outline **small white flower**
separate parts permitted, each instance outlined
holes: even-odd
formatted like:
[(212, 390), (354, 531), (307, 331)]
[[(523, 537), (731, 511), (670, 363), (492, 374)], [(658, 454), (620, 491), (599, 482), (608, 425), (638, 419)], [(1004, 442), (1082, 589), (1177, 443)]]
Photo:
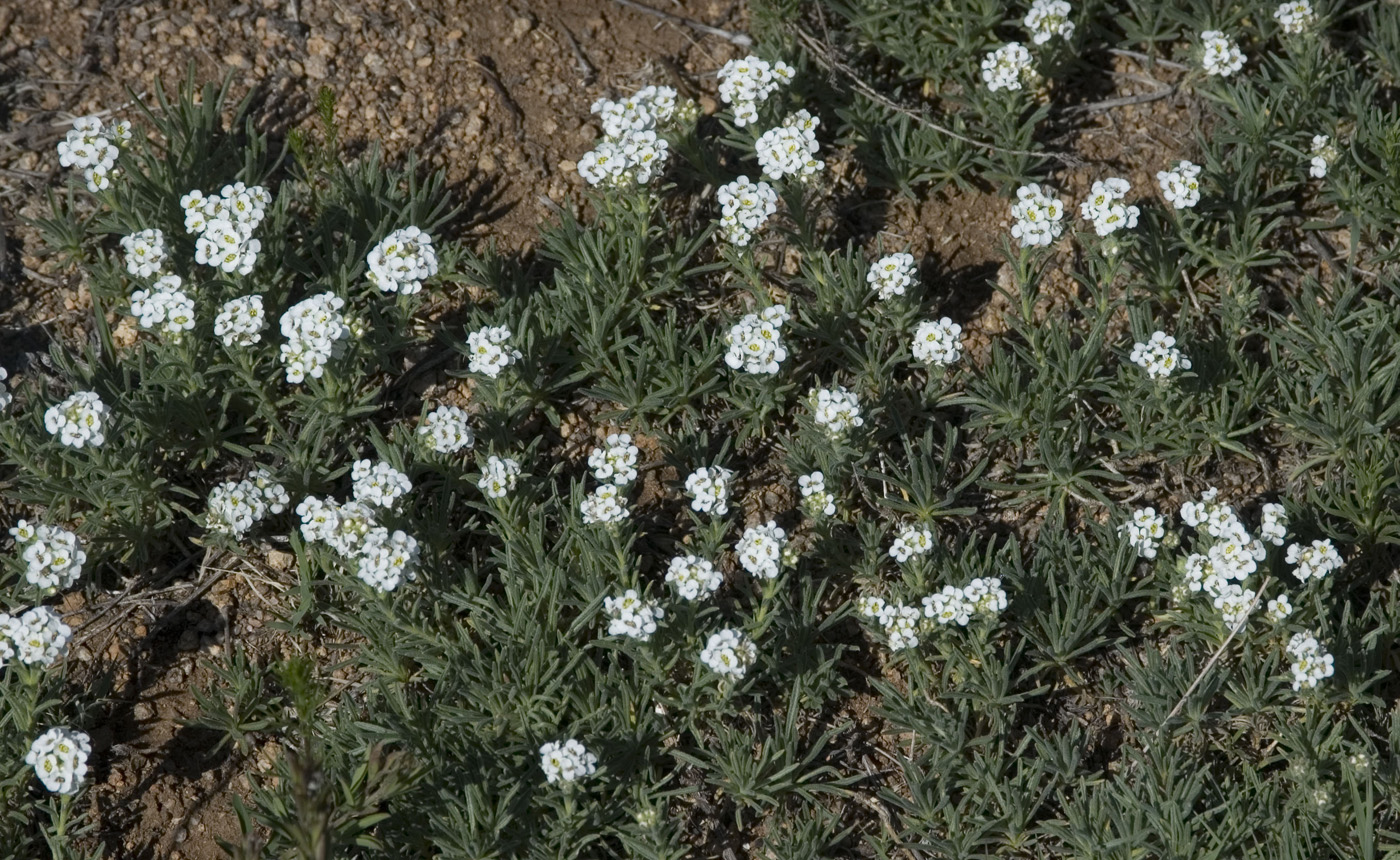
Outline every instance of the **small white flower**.
[(1029, 11), (1024, 20), (1024, 25), (1032, 32), (1032, 41), (1038, 45), (1044, 44), (1054, 37), (1059, 36), (1068, 40), (1076, 27), (1069, 19), (1072, 10), (1070, 4), (1064, 0), (1034, 0)]
[(742, 567), (751, 574), (762, 579), (773, 579), (778, 576), (786, 541), (786, 532), (770, 519), (766, 524), (747, 528), (735, 548), (735, 552)]
[(681, 598), (692, 601), (713, 595), (723, 584), (723, 576), (710, 561), (689, 554), (684, 556), (677, 556), (671, 560), (665, 579), (676, 591)]
[(287, 341), (279, 347), (287, 381), (291, 383), (302, 383), (307, 375), (320, 379), (329, 360), (343, 353), (345, 340), (352, 333), (345, 317), (340, 312), (345, 304), (345, 300), (330, 292), (312, 296), (287, 308), (280, 320), (280, 329)]
[(741, 679), (757, 658), (756, 647), (752, 640), (741, 631), (736, 629), (723, 629), (709, 637), (701, 655), (702, 662), (718, 675)]
[(521, 351), (503, 345), (512, 337), (510, 330), (504, 326), (487, 326), (469, 334), (467, 340), (470, 354), (469, 365), (470, 371), (484, 374), (492, 378), (497, 378), (502, 370), (522, 358)]
[(76, 448), (87, 446), (99, 447), (105, 440), (103, 422), (110, 412), (95, 392), (77, 392), (45, 412), (45, 428), (64, 445)]
[(901, 564), (914, 555), (925, 555), (932, 551), (934, 544), (932, 531), (925, 527), (913, 525), (906, 525), (901, 530), (888, 552), (889, 556)]
[(872, 264), (867, 273), (867, 282), (881, 300), (887, 300), (897, 295), (905, 295), (907, 289), (914, 281), (917, 276), (913, 255), (906, 253), (897, 253), (884, 257)]
[(1220, 30), (1203, 31), (1200, 36), (1203, 50), (1202, 66), (1208, 74), (1218, 76), (1228, 76), (1242, 68), (1245, 62), (1244, 56), (1235, 42), (1224, 35)]
[(166, 258), (163, 232), (158, 229), (146, 229), (122, 238), (120, 243), (125, 251), (125, 259), (127, 270), (132, 276), (142, 278), (152, 277), (160, 272)]
[(1309, 546), (1296, 543), (1289, 546), (1285, 559), (1287, 563), (1296, 565), (1294, 575), (1301, 581), (1305, 582), (1313, 578), (1320, 579), (1343, 567), (1343, 560), (1329, 539), (1313, 541)]
[(1294, 35), (1303, 33), (1316, 22), (1316, 15), (1309, 0), (1288, 0), (1277, 7), (1273, 16), (1280, 25), (1283, 32)]
[(922, 614), (916, 607), (900, 604), (891, 604), (883, 607), (877, 618), (888, 635), (888, 645), (893, 650), (912, 649), (917, 647), (920, 641), (918, 636)]
[(729, 482), (733, 475), (731, 470), (717, 467), (701, 467), (686, 478), (685, 489), (693, 498), (691, 509), (723, 517), (728, 511)]
[(25, 762), (34, 768), (36, 775), (50, 792), (63, 795), (75, 795), (81, 787), (87, 773), (87, 763), (91, 750), (90, 737), (83, 732), (63, 727), (49, 729), (34, 740), (25, 758)]
[(588, 463), (598, 481), (608, 481), (619, 486), (624, 486), (637, 478), (638, 473), (636, 467), (639, 450), (628, 433), (610, 433), (605, 440), (605, 447), (595, 448), (591, 451)]
[(1039, 184), (1032, 183), (1021, 187), (1017, 191), (1017, 202), (1012, 206), (1011, 215), (1014, 221), (1011, 231), (1012, 237), (1020, 240), (1020, 247), (1047, 246), (1060, 236), (1063, 228), (1064, 203), (1053, 195), (1048, 188), (1043, 190)]
[(795, 69), (780, 60), (772, 64), (750, 54), (746, 58), (727, 61), (718, 71), (720, 97), (722, 101), (733, 106), (735, 124), (742, 127), (757, 119), (757, 105), (763, 102), (780, 87), (790, 83), (795, 75)]
[(353, 495), (356, 500), (376, 507), (391, 508), (406, 494), (413, 488), (407, 475), (384, 462), (373, 462), (368, 459), (356, 460), (352, 467)]
[(664, 611), (658, 602), (643, 600), (635, 589), (628, 589), (620, 597), (605, 597), (605, 610), (611, 619), (608, 630), (609, 635), (621, 635), (647, 642), (657, 629), (657, 622), (664, 617)]
[(1116, 177), (1093, 183), (1090, 196), (1081, 203), (1081, 214), (1084, 219), (1092, 222), (1098, 236), (1105, 237), (1120, 229), (1135, 228), (1140, 211), (1137, 206), (1126, 206), (1121, 202), (1125, 197), (1130, 185), (1124, 180)]
[(1233, 628), (1247, 617), (1257, 593), (1252, 590), (1244, 589), (1238, 583), (1231, 583), (1224, 586), (1215, 597), (1213, 603), (1216, 609), (1220, 611), (1222, 619), (1228, 628)]
[(834, 516), (836, 512), (835, 497), (826, 490), (823, 473), (819, 470), (806, 475), (799, 476), (798, 481), (804, 508), (812, 518)]
[(1161, 331), (1153, 332), (1147, 343), (1139, 342), (1135, 343), (1130, 357), (1131, 361), (1146, 370), (1151, 379), (1165, 379), (1176, 370), (1189, 370), (1192, 366), (1190, 360), (1181, 354), (1180, 350), (1175, 347), (1175, 338)]
[(572, 783), (581, 778), (593, 775), (596, 770), (597, 756), (587, 750), (579, 740), (569, 739), (562, 743), (558, 742), (548, 742), (540, 747), (541, 766), (549, 783)]
[(1186, 160), (1178, 161), (1170, 170), (1158, 172), (1156, 176), (1164, 197), (1175, 209), (1193, 208), (1199, 201), (1201, 196), (1200, 191), (1199, 178), (1202, 168)]
[(747, 176), (740, 176), (733, 181), (718, 188), (716, 193), (721, 209), (720, 225), (726, 241), (738, 246), (745, 246), (749, 244), (753, 236), (776, 211), (778, 198), (773, 188), (764, 182), (752, 183)]
[(1312, 632), (1293, 634), (1286, 648), (1287, 652), (1296, 659), (1291, 667), (1293, 678), (1293, 689), (1297, 691), (1303, 688), (1314, 688), (1322, 680), (1334, 674), (1334, 664), (1333, 655), (1328, 654)]
[(1272, 503), (1266, 503), (1261, 510), (1260, 538), (1276, 546), (1282, 546), (1288, 534), (1288, 520), (1285, 508), (1282, 504)]
[(1324, 178), (1331, 164), (1335, 162), (1339, 156), (1338, 148), (1332, 143), (1330, 136), (1318, 134), (1313, 136), (1311, 143), (1310, 175), (1315, 178)]
[(809, 391), (808, 399), (813, 408), (815, 424), (824, 429), (830, 438), (837, 439), (847, 434), (850, 429), (863, 426), (864, 421), (860, 414), (859, 402), (855, 394), (844, 387), (839, 385), (831, 389), (813, 389)]
[(819, 120), (804, 109), (785, 118), (781, 126), (766, 131), (756, 143), (756, 157), (766, 177), (776, 181), (788, 176), (794, 176), (805, 179), (821, 171), (825, 166), (823, 162), (815, 157), (820, 148), (814, 132)]
[(410, 226), (392, 232), (371, 250), (367, 256), (368, 280), (383, 292), (397, 292), (407, 296), (421, 291), (423, 281), (437, 274), (438, 263), (430, 235), (415, 226)]
[(13, 399), (13, 396), (4, 383), (8, 378), (8, 371), (4, 368), (0, 366), (0, 412), (9, 406)]
[(477, 485), (488, 498), (502, 498), (515, 489), (521, 470), (520, 464), (516, 460), (509, 458), (501, 458), (491, 454), (488, 459)]
[(1266, 613), (1271, 622), (1276, 624), (1280, 623), (1292, 614), (1293, 609), (1287, 595), (1280, 595), (1269, 600), (1266, 605)]
[(967, 626), (971, 619), (971, 615), (975, 608), (972, 602), (967, 599), (963, 589), (951, 585), (943, 587), (940, 592), (927, 596), (922, 600), (925, 617), (941, 625)]
[(584, 498), (580, 505), (581, 518), (586, 525), (595, 523), (610, 524), (622, 522), (631, 515), (623, 502), (624, 498), (618, 485), (609, 483), (598, 487), (589, 495)]
[(1130, 542), (1141, 558), (1156, 558), (1157, 549), (1165, 535), (1165, 517), (1156, 513), (1155, 509), (1150, 506), (1133, 511), (1130, 521), (1119, 526), (1119, 532), (1126, 531)]
[(366, 533), (357, 553), (356, 575), (363, 581), (382, 592), (393, 591), (402, 581), (415, 581), (419, 549), (417, 540), (399, 529), (391, 532), (386, 528), (375, 525)]
[(0, 630), (13, 644), (16, 656), (25, 664), (49, 666), (65, 656), (72, 631), (54, 610), (46, 606), (39, 606), (27, 610), (16, 618), (0, 612)]
[(227, 533), (239, 538), (267, 513), (267, 505), (262, 493), (249, 480), (225, 482), (213, 488), (208, 498), (206, 519), (209, 530)]
[(935, 367), (945, 367), (958, 361), (961, 357), (962, 347), (960, 339), (962, 327), (946, 316), (937, 321), (922, 321), (916, 330), (911, 346), (911, 350), (915, 359)]
[(433, 410), (424, 418), (417, 431), (419, 436), (426, 437), (431, 448), (439, 454), (451, 454), (473, 445), (475, 440), (474, 433), (469, 424), (469, 416), (466, 411), (456, 406), (442, 405)]
[(1039, 77), (1034, 68), (1034, 63), (1029, 50), (1017, 42), (1010, 42), (988, 53), (981, 63), (981, 76), (988, 90), (1020, 90), (1023, 85), (1033, 85)]
[(261, 342), (261, 333), (267, 326), (261, 294), (235, 298), (225, 303), (216, 317), (214, 325), (214, 334), (221, 338), (225, 347), (248, 346)]
[(26, 565), (26, 581), (43, 590), (56, 590), (69, 588), (77, 582), (87, 558), (82, 545), (75, 533), (65, 529), (41, 524), (32, 527), (22, 520), (10, 534), (15, 535), (17, 545), (22, 549), (21, 556)]
[(779, 329), (789, 316), (784, 305), (775, 305), (758, 314), (751, 313), (746, 315), (728, 331), (724, 339), (728, 347), (725, 358), (726, 364), (733, 369), (756, 374), (777, 374), (780, 364), (788, 354)]

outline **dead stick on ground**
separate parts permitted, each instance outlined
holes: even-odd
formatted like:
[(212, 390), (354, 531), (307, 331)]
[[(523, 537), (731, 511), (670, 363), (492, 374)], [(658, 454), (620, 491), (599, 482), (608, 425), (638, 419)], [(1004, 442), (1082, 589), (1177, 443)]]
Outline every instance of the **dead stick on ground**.
[(660, 10), (633, 0), (615, 0), (619, 5), (675, 23), (681, 24), (697, 31), (725, 39), (737, 45), (745, 47), (753, 46), (753, 39), (745, 33), (738, 33), (707, 25), (693, 19)]
[(1224, 642), (1219, 646), (1168, 715), (1161, 728), (1165, 731), (1167, 723), (1177, 716), (1191, 695), (1222, 656), (1232, 640), (1244, 627), (1271, 582), (1271, 576), (1266, 576), (1262, 582), (1259, 591), (1255, 595), (1243, 617), (1233, 626)]
[(1148, 103), (1173, 96), (1179, 88), (1175, 85), (1171, 85), (1146, 93), (1109, 99), (1084, 105), (1068, 107), (1064, 112), (1071, 115), (1094, 113), (1121, 107)]
[(799, 40), (805, 44), (818, 64), (845, 77), (857, 91), (888, 109), (909, 117), (916, 122), (943, 135), (979, 148), (1005, 154), (1053, 158), (1070, 167), (1082, 166), (1084, 162), (1071, 154), (1048, 150), (1034, 151), (1004, 148), (960, 134), (932, 120), (924, 113), (899, 104), (877, 91), (874, 87), (867, 83), (849, 66), (835, 56), (831, 47), (822, 42), (800, 27), (792, 24), (789, 29)]

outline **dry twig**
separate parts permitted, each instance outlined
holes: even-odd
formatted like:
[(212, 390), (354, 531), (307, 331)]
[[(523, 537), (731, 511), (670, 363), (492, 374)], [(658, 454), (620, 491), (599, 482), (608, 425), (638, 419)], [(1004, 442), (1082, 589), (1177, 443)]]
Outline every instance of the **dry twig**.
[(743, 47), (753, 46), (753, 39), (746, 34), (726, 30), (708, 25), (690, 18), (663, 11), (633, 0), (615, 0), (619, 5), (675, 23), (680, 24), (703, 33), (719, 37)]
[(1233, 626), (1226, 638), (1216, 650), (1168, 715), (1160, 729), (1165, 730), (1168, 723), (1177, 716), (1191, 695), (1222, 656), (1235, 637), (1246, 625), (1250, 616), (1257, 607), (1271, 581), (1271, 575), (1266, 575), (1243, 617)]

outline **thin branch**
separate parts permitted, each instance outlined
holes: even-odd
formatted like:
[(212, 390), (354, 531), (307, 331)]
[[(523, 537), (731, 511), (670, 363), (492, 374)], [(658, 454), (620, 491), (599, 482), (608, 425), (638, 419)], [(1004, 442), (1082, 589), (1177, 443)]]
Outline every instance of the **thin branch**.
[(742, 47), (748, 47), (754, 44), (753, 39), (749, 35), (726, 30), (708, 25), (693, 19), (671, 13), (646, 5), (635, 0), (615, 0), (619, 5), (678, 24), (680, 24), (695, 30), (724, 39)]
[(1142, 61), (1150, 66), (1154, 65), (1169, 69), (1183, 71), (1189, 71), (1192, 67), (1190, 66), (1139, 52), (1121, 49), (1109, 49), (1109, 53)]
[(834, 55), (832, 48), (814, 37), (799, 26), (794, 24), (789, 26), (790, 31), (805, 44), (816, 62), (829, 71), (837, 72), (846, 78), (858, 92), (890, 110), (905, 115), (921, 125), (953, 139), (986, 150), (1005, 154), (1052, 158), (1070, 167), (1082, 166), (1085, 162), (1071, 154), (1049, 150), (1035, 151), (1006, 148), (965, 136), (930, 119), (926, 113), (899, 104), (881, 93), (859, 76), (855, 70)]
[(1084, 105), (1071, 106), (1065, 109), (1064, 113), (1070, 115), (1077, 115), (1095, 113), (1122, 107), (1148, 103), (1170, 97), (1178, 91), (1178, 85), (1163, 86), (1156, 90), (1146, 93), (1109, 99)]
[(1168, 723), (1177, 716), (1191, 695), (1222, 656), (1235, 637), (1246, 625), (1271, 582), (1271, 575), (1266, 575), (1247, 610), (1232, 628), (1224, 641), (1216, 650), (1167, 717), (1160, 729), (1165, 730)]

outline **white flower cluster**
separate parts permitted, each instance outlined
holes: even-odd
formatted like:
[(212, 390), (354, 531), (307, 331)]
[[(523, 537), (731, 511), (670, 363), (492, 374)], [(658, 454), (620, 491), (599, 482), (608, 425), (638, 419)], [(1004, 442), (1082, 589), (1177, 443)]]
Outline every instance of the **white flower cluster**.
[(1316, 15), (1309, 0), (1288, 0), (1277, 7), (1273, 16), (1285, 33), (1294, 35), (1304, 33), (1316, 20)]
[(741, 59), (728, 61), (718, 71), (720, 97), (722, 101), (733, 106), (734, 123), (738, 126), (743, 127), (757, 120), (757, 107), (779, 88), (790, 83), (795, 75), (795, 69), (780, 60), (771, 64), (753, 55)]
[(1265, 503), (1261, 509), (1260, 539), (1278, 546), (1282, 546), (1288, 534), (1288, 520), (1285, 507), (1281, 504), (1275, 503)]
[(747, 176), (741, 175), (733, 181), (718, 188), (716, 193), (721, 209), (720, 225), (727, 241), (738, 246), (748, 246), (753, 236), (776, 211), (778, 198), (774, 189), (765, 182), (752, 183)]
[(1013, 238), (1019, 239), (1021, 247), (1048, 246), (1059, 237), (1063, 229), (1064, 204), (1047, 188), (1043, 190), (1039, 184), (1031, 183), (1017, 189), (1017, 203), (1012, 205), (1011, 214), (1014, 221), (1011, 231)]
[(998, 577), (974, 578), (966, 587), (945, 586), (939, 591), (922, 598), (923, 609), (897, 602), (887, 603), (878, 597), (866, 596), (858, 599), (857, 608), (861, 614), (874, 620), (888, 636), (889, 647), (894, 650), (911, 649), (919, 646), (921, 634), (938, 626), (967, 626), (974, 617), (994, 618), (1006, 608), (1007, 596)]
[(647, 184), (663, 167), (669, 155), (669, 142), (658, 133), (674, 120), (693, 118), (697, 112), (693, 103), (678, 104), (676, 91), (669, 87), (647, 86), (625, 100), (598, 99), (592, 106), (592, 112), (599, 115), (603, 126), (604, 138), (578, 161), (578, 172), (590, 185), (607, 184)]
[(1175, 347), (1175, 338), (1160, 331), (1152, 333), (1147, 343), (1136, 342), (1130, 357), (1131, 361), (1146, 370), (1151, 379), (1166, 379), (1175, 369), (1188, 370), (1192, 367), (1191, 361), (1181, 354), (1180, 350)]
[(1140, 557), (1152, 559), (1156, 557), (1158, 547), (1165, 534), (1165, 516), (1157, 513), (1151, 506), (1133, 511), (1130, 521), (1119, 526), (1119, 532), (1126, 531), (1130, 543), (1135, 549)]
[(1024, 24), (1032, 32), (1032, 41), (1038, 45), (1044, 44), (1056, 35), (1068, 40), (1076, 27), (1069, 19), (1072, 10), (1070, 4), (1064, 0), (1034, 0), (1024, 20)]
[(72, 629), (63, 622), (57, 612), (46, 606), (38, 606), (27, 610), (16, 617), (0, 612), (0, 633), (7, 641), (0, 646), (0, 664), (11, 656), (17, 656), (24, 664), (50, 666), (65, 655), (72, 635)]
[(235, 298), (225, 303), (216, 317), (214, 325), (214, 334), (221, 338), (224, 346), (249, 346), (261, 342), (261, 333), (267, 326), (261, 294)]
[(21, 518), (9, 531), (26, 566), (26, 580), (40, 589), (65, 589), (75, 584), (87, 559), (83, 547), (76, 534), (66, 529), (40, 524), (32, 524)]
[[(1196, 551), (1182, 561), (1185, 582), (1177, 593), (1178, 599), (1184, 599), (1186, 592), (1206, 592), (1226, 626), (1232, 628), (1242, 624), (1258, 598), (1257, 592), (1245, 586), (1245, 580), (1256, 571), (1266, 556), (1265, 544), (1251, 535), (1230, 505), (1218, 501), (1218, 491), (1213, 486), (1204, 492), (1199, 500), (1183, 504), (1180, 514), (1183, 523), (1196, 529), (1199, 543)], [(1268, 605), (1271, 619), (1281, 607), (1271, 601)]]
[(1092, 222), (1098, 235), (1102, 237), (1107, 236), (1124, 227), (1131, 229), (1136, 226), (1140, 211), (1138, 207), (1132, 205), (1124, 206), (1122, 202), (1130, 187), (1126, 180), (1119, 178), (1111, 178), (1096, 182), (1092, 185), (1090, 196), (1081, 203), (1081, 214), (1084, 219)]
[(0, 366), (0, 412), (9, 406), (12, 401), (13, 396), (4, 383), (8, 378), (8, 371), (4, 368)]
[(730, 368), (756, 374), (776, 374), (782, 361), (786, 359), (788, 353), (781, 337), (780, 328), (790, 317), (785, 305), (779, 304), (765, 309), (759, 314), (748, 313), (728, 331), (723, 340), (728, 345), (725, 361)]
[(632, 444), (632, 437), (627, 433), (611, 433), (606, 438), (604, 447), (593, 448), (587, 461), (596, 479), (623, 486), (636, 479), (638, 474), (636, 467), (639, 451), (636, 445)]
[(692, 510), (723, 516), (728, 513), (729, 482), (733, 475), (731, 470), (716, 466), (714, 467), (701, 467), (689, 475), (685, 483), (685, 489), (693, 498), (691, 505)]
[(887, 300), (896, 295), (904, 295), (907, 287), (911, 285), (917, 275), (913, 256), (908, 253), (898, 253), (884, 257), (872, 264), (867, 273), (867, 283), (875, 290), (881, 300)]
[(428, 414), (419, 426), (417, 431), (418, 435), (426, 438), (432, 450), (440, 454), (451, 454), (473, 445), (475, 441), (474, 433), (470, 426), (468, 413), (458, 406), (441, 405)]
[(368, 280), (383, 292), (395, 292), (405, 295), (415, 294), (421, 291), (423, 280), (438, 274), (438, 262), (430, 235), (414, 225), (393, 231), (374, 247), (367, 256)]
[(805, 180), (824, 169), (825, 163), (815, 157), (820, 148), (814, 131), (821, 120), (803, 109), (785, 118), (780, 126), (767, 131), (756, 141), (756, 157), (766, 177), (776, 181), (788, 176), (795, 176)]
[(373, 462), (368, 459), (360, 459), (353, 463), (351, 473), (353, 498), (357, 501), (376, 507), (388, 509), (394, 507), (398, 501), (412, 489), (412, 484), (407, 475), (384, 461)]
[(491, 454), (488, 458), (478, 483), (479, 489), (489, 498), (503, 498), (515, 489), (521, 470), (519, 462), (511, 458), (502, 458)]
[(860, 414), (859, 403), (855, 393), (839, 385), (832, 389), (810, 389), (808, 399), (813, 408), (815, 423), (834, 439), (842, 437), (851, 429), (863, 426), (864, 421)]
[(1339, 156), (1338, 150), (1331, 140), (1330, 136), (1318, 134), (1313, 136), (1311, 143), (1311, 155), (1309, 173), (1314, 178), (1324, 178), (1327, 174), (1329, 166), (1336, 161)]
[(701, 659), (714, 673), (740, 680), (746, 673), (747, 669), (757, 660), (757, 651), (754, 642), (741, 630), (727, 628), (709, 636), (706, 645), (701, 654)]
[(329, 291), (309, 297), (288, 308), (280, 320), (280, 330), (288, 341), (280, 346), (281, 359), (285, 367), (286, 380), (290, 383), (302, 383), (307, 376), (320, 378), (328, 361), (339, 355), (344, 349), (344, 339), (352, 332), (340, 310), (345, 306), (345, 300)]
[(276, 482), (266, 469), (260, 468), (255, 470), (245, 480), (224, 482), (213, 489), (209, 496), (207, 506), (207, 522), (210, 529), (239, 537), (245, 533), (257, 522), (269, 515), (280, 514), (291, 500), (284, 486)]
[(936, 367), (945, 367), (959, 360), (962, 350), (960, 338), (962, 327), (946, 316), (937, 321), (922, 321), (916, 330), (911, 347), (912, 352), (915, 359)]
[(467, 340), (470, 355), (468, 367), (471, 372), (482, 373), (492, 378), (497, 378), (502, 370), (522, 358), (522, 354), (519, 350), (504, 346), (512, 335), (507, 326), (487, 326), (469, 334)]
[(1005, 89), (1010, 90), (1020, 90), (1024, 85), (1028, 86), (1033, 85), (1039, 76), (1035, 69), (1030, 51), (1018, 42), (1010, 42), (988, 53), (981, 63), (981, 76), (988, 89), (994, 91)]
[(95, 447), (102, 445), (105, 440), (103, 421), (111, 413), (96, 393), (88, 391), (76, 393), (45, 411), (44, 421), (47, 432), (59, 438), (61, 443), (78, 449), (88, 445)]
[(609, 635), (622, 635), (642, 641), (648, 641), (657, 628), (657, 622), (664, 617), (664, 611), (658, 602), (643, 600), (635, 589), (627, 589), (620, 597), (605, 597), (605, 610), (611, 619), (608, 630)]
[(96, 116), (85, 116), (74, 120), (73, 127), (57, 147), (60, 163), (63, 167), (75, 167), (82, 170), (89, 190), (94, 193), (109, 187), (120, 145), (130, 139), (130, 122), (120, 121), (104, 129), (101, 119)]
[(1234, 41), (1225, 36), (1223, 32), (1215, 30), (1201, 32), (1202, 51), (1202, 66), (1209, 75), (1228, 76), (1242, 68), (1245, 61), (1244, 55)]
[(1313, 633), (1294, 633), (1286, 647), (1288, 654), (1295, 658), (1291, 668), (1293, 679), (1293, 690), (1298, 691), (1305, 687), (1310, 689), (1316, 687), (1320, 681), (1334, 675), (1334, 657), (1325, 650)]
[(713, 595), (723, 583), (723, 575), (711, 562), (691, 554), (675, 557), (671, 560), (665, 579), (683, 600), (692, 601)]
[(587, 750), (579, 740), (569, 739), (562, 743), (558, 742), (548, 742), (540, 747), (541, 766), (549, 783), (560, 782), (566, 784), (572, 783), (581, 778), (593, 775), (597, 764), (597, 756)]
[(85, 733), (64, 727), (55, 727), (47, 730), (33, 742), (25, 758), (25, 762), (34, 768), (36, 775), (50, 792), (63, 795), (75, 795), (81, 787), (87, 772), (87, 763), (91, 750), (90, 737)]
[(824, 516), (828, 517), (836, 515), (835, 497), (826, 489), (824, 475), (820, 470), (798, 477), (799, 488), (802, 496), (802, 505), (811, 517), (816, 518)]
[(1200, 201), (1200, 193), (1199, 178), (1202, 168), (1187, 160), (1180, 160), (1170, 170), (1159, 171), (1156, 176), (1164, 197), (1175, 209), (1192, 208)]
[(764, 579), (773, 579), (778, 576), (786, 541), (786, 532), (770, 519), (765, 525), (748, 527), (734, 549), (742, 567), (752, 575)]
[(296, 511), (301, 519), (300, 533), (308, 543), (324, 543), (344, 558), (354, 562), (356, 576), (381, 592), (393, 591), (403, 580), (415, 581), (419, 549), (416, 539), (400, 530), (391, 531), (376, 521), (374, 509), (361, 501), (355, 500), (339, 503), (333, 499), (308, 496), (297, 507)]
[(1321, 579), (1344, 566), (1343, 560), (1329, 539), (1314, 540), (1309, 546), (1295, 543), (1288, 547), (1285, 558), (1287, 563), (1296, 565), (1294, 575), (1305, 584), (1310, 579)]
[(207, 195), (198, 190), (191, 191), (179, 200), (185, 215), (186, 230), (192, 234), (200, 234), (196, 244), (196, 262), (216, 268), (226, 273), (249, 274), (254, 266), (261, 248), (261, 241), (252, 235), (264, 217), (266, 208), (271, 202), (271, 194), (262, 186), (247, 187), (242, 181), (222, 187), (218, 195)]
[(141, 278), (152, 277), (161, 271), (167, 255), (165, 249), (163, 232), (158, 229), (147, 229), (123, 237), (120, 242), (125, 252), (125, 259), (127, 270), (132, 276)]
[(151, 288), (133, 291), (131, 298), (131, 312), (142, 328), (149, 329), (159, 325), (162, 331), (178, 341), (183, 332), (192, 330), (196, 324), (194, 300), (181, 290), (182, 280), (178, 275), (166, 275), (157, 279)]
[(580, 502), (580, 510), (584, 524), (600, 523), (605, 524), (621, 523), (631, 515), (624, 503), (625, 499), (619, 486), (612, 483), (606, 483), (597, 487)]
[(914, 525), (905, 525), (895, 539), (888, 553), (890, 557), (902, 564), (913, 556), (927, 554), (932, 551), (934, 544), (932, 531), (925, 527)]

